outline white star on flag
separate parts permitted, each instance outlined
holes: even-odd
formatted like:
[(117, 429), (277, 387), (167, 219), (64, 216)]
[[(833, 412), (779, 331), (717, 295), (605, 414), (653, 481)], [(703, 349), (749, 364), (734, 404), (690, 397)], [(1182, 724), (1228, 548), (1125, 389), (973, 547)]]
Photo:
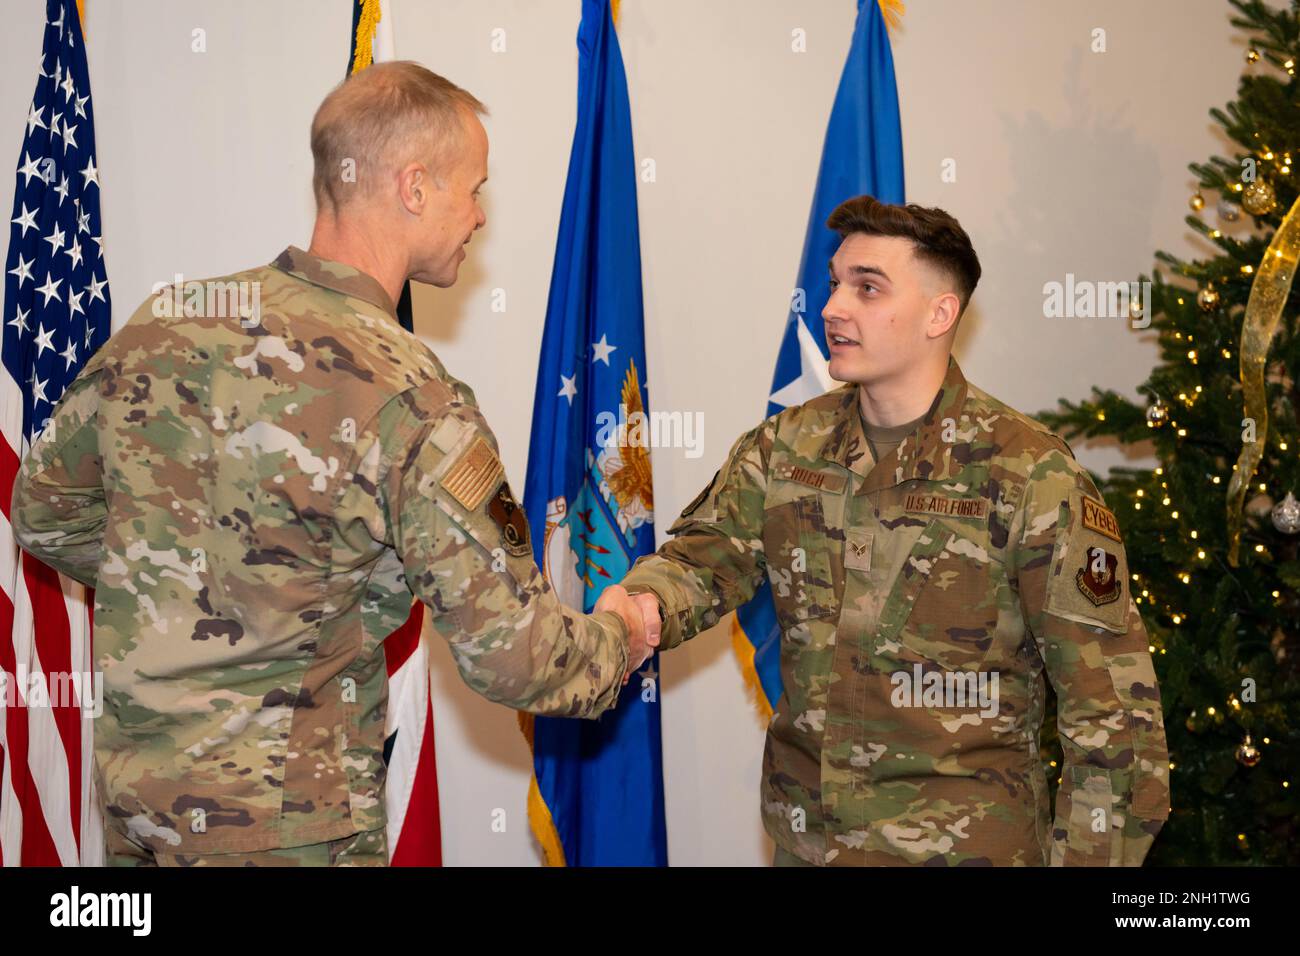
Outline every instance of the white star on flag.
[(567, 398), (570, 406), (573, 404), (573, 400), (577, 393), (576, 384), (576, 374), (571, 377), (565, 376), (561, 373), (562, 387), (557, 397), (563, 397)]
[(22, 203), (20, 215), (11, 220), (12, 223), (19, 225), (22, 231), (22, 235), (25, 236), (28, 228), (35, 228), (36, 224), (34, 219), (35, 215), (38, 210), (28, 210), (24, 202)]
[(39, 327), (35, 342), (38, 352), (38, 356), (42, 355), (48, 349), (53, 349), (52, 338), (57, 328), (46, 330), (43, 323)]
[(17, 276), (19, 289), (25, 280), (34, 281), (31, 270), (32, 265), (35, 263), (35, 258), (31, 261), (24, 261), (21, 253), (17, 253), (18, 263), (16, 267), (8, 271), (8, 274)]
[(801, 368), (800, 374), (770, 396), (770, 402), (786, 407), (801, 404), (823, 394), (836, 386), (835, 380), (829, 376), (828, 361), (823, 357), (819, 348), (805, 322), (796, 316)]
[(600, 342), (591, 344), (594, 351), (593, 364), (598, 361), (603, 361), (607, 366), (610, 365), (609, 356), (618, 347), (607, 344), (607, 336), (603, 333)]

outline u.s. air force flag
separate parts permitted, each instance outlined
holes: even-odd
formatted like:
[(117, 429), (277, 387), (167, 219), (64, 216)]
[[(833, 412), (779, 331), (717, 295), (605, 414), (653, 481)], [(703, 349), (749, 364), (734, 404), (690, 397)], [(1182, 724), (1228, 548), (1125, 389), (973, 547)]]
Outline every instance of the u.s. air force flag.
[[(886, 203), (903, 203), (905, 194), (900, 120), (892, 54), (885, 19), (899, 16), (901, 4), (894, 0), (858, 0), (858, 13), (848, 55), (830, 117), (797, 281), (777, 362), (766, 414), (808, 401), (835, 386), (828, 372), (828, 353), (821, 314), (829, 298), (827, 267), (841, 240), (825, 223), (836, 205), (849, 198), (867, 193)], [(779, 671), (780, 637), (769, 585), (766, 581), (756, 595), (736, 613), (732, 642), (763, 717), (769, 719), (783, 689)]]
[[(525, 496), (536, 560), (564, 603), (589, 612), (606, 585), (618, 583), (638, 557), (654, 551), (652, 483), (644, 420), (647, 398), (635, 166), (627, 85), (609, 0), (584, 0), (579, 35), (578, 114), (563, 202), (536, 388)], [(537, 718), (531, 722), (535, 777), (529, 798), (529, 819), (551, 865), (666, 865), (657, 656), (631, 677), (615, 709), (595, 721)]]

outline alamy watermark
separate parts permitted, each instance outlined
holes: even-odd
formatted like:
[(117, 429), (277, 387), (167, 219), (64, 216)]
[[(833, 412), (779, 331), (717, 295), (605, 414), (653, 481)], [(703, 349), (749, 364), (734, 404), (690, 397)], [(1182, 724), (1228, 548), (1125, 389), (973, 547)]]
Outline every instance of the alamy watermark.
[(1055, 280), (1044, 283), (1043, 290), (1044, 302), (1043, 313), (1045, 318), (1127, 318), (1134, 329), (1146, 329), (1151, 323), (1151, 281), (1112, 282), (1075, 279), (1074, 273), (1067, 273), (1063, 283)]
[(20, 703), (27, 708), (78, 708), (95, 719), (103, 714), (103, 675), (99, 672), (53, 672), (29, 671), (25, 664), (19, 663), (15, 672), (0, 671), (0, 708), (15, 707)]
[(627, 405), (620, 402), (617, 415), (611, 411), (602, 411), (596, 417), (598, 428), (596, 439), (597, 447), (605, 448), (620, 447), (661, 447), (684, 448), (686, 458), (700, 458), (703, 452), (704, 430), (704, 412), (659, 411), (645, 412), (638, 409), (629, 413)]
[(978, 708), (980, 716), (990, 718), (997, 716), (999, 709), (999, 672), (965, 671), (925, 671), (919, 662), (910, 671), (899, 671), (892, 674), (889, 680), (893, 686), (890, 699), (895, 708)]
[(239, 318), (241, 327), (250, 328), (260, 325), (260, 283), (255, 281), (186, 280), (182, 274), (176, 273), (173, 282), (156, 282), (150, 290), (155, 297), (151, 307), (155, 318)]

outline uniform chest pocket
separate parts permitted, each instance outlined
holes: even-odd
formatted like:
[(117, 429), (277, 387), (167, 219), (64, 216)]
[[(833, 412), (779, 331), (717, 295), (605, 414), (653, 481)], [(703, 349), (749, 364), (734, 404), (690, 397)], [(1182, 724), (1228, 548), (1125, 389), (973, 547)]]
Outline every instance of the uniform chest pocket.
[(769, 578), (778, 617), (786, 621), (805, 621), (837, 614), (839, 601), (836, 595), (833, 554), (843, 549), (843, 532), (827, 527), (821, 497), (815, 493), (801, 495), (766, 506), (763, 538)]
[(885, 632), (909, 660), (922, 659), (956, 671), (978, 669), (989, 653), (996, 638), (1003, 603), (1007, 603), (1004, 572), (1000, 555), (993, 551), (978, 525), (967, 527), (960, 520), (933, 518), (919, 537), (899, 571), (884, 618)]

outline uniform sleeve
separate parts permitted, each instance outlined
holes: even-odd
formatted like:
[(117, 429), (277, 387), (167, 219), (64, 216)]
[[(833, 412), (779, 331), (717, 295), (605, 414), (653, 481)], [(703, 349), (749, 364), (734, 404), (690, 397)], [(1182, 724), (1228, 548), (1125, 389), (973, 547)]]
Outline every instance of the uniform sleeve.
[(449, 641), (458, 670), (468, 685), (484, 697), (516, 709), (549, 716), (594, 717), (616, 704), (628, 663), (627, 630), (621, 618), (609, 611), (585, 616), (563, 605), (534, 563), (527, 519), (512, 495), (499, 458), (495, 439), (476, 406), (457, 400), (420, 425), (407, 447), (406, 458), (389, 468), (384, 492), (392, 541), (401, 558), (408, 588), (431, 609), (434, 626)]
[(36, 558), (87, 586), (95, 586), (100, 561), (107, 511), (96, 428), (100, 363), (88, 364), (67, 390), (29, 451), (15, 478), (10, 506), (11, 523), (17, 544)]
[(655, 554), (640, 558), (621, 583), (631, 593), (653, 593), (659, 601), (662, 616), (661, 649), (669, 649), (718, 623), (721, 617), (752, 599), (766, 572), (762, 538), (767, 465), (770, 449), (763, 424), (742, 436), (733, 447), (723, 467), (669, 529), (670, 539)]
[(1140, 866), (1169, 812), (1168, 759), (1160, 698), (1144, 625), (1129, 592), (1130, 577), (1118, 525), (1089, 477), (1066, 450), (1053, 450), (1038, 460), (1027, 484), (1011, 539), (1017, 543), (1013, 563), (1024, 616), (1058, 699), (1058, 725), (1064, 760), (1055, 810), (1050, 863), (1055, 866)]

